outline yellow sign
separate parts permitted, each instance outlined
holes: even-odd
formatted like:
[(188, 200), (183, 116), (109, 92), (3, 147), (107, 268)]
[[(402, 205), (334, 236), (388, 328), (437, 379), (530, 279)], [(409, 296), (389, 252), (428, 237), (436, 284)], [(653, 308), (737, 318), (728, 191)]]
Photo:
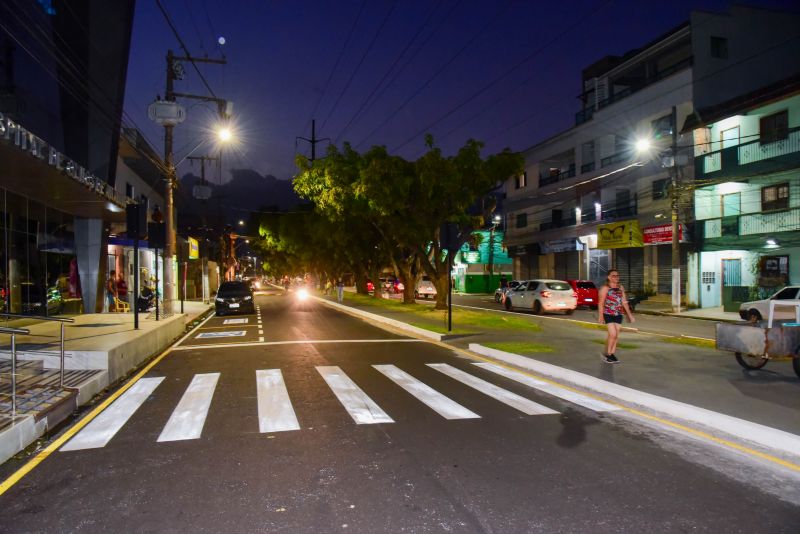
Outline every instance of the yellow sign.
[(188, 237), (189, 255), (189, 259), (199, 259), (199, 245), (197, 240), (191, 237)]
[(609, 249), (639, 247), (643, 247), (643, 236), (637, 220), (627, 220), (607, 224), (599, 225), (597, 235), (597, 249)]

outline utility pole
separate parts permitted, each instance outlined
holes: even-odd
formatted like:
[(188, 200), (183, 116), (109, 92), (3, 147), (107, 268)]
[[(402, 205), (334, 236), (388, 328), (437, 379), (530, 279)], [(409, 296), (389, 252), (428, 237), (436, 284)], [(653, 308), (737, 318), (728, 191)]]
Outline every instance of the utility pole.
[(330, 141), (330, 138), (325, 138), (317, 139), (315, 129), (315, 120), (312, 120), (312, 134), (311, 139), (305, 138), (300, 136), (296, 137), (296, 145), (298, 140), (301, 140), (307, 142), (311, 145), (311, 156), (310, 160), (312, 165), (316, 158), (316, 144), (320, 142), (326, 141)]
[(672, 137), (670, 170), (671, 188), (671, 210), (672, 232), (672, 255), (671, 259), (672, 269), (672, 308), (674, 313), (679, 313), (681, 304), (680, 246), (679, 198), (677, 139), (677, 116), (676, 107), (673, 105), (671, 115)]
[(166, 226), (165, 230), (166, 238), (164, 252), (164, 313), (172, 313), (172, 302), (175, 298), (175, 280), (173, 266), (176, 249), (175, 214), (174, 207), (174, 190), (177, 186), (177, 178), (176, 167), (174, 163), (173, 142), (174, 126), (185, 119), (185, 110), (176, 104), (176, 97), (189, 98), (217, 102), (221, 118), (228, 118), (230, 111), (230, 107), (227, 101), (214, 97), (178, 93), (174, 91), (174, 81), (183, 77), (181, 62), (186, 61), (219, 64), (226, 64), (227, 60), (175, 56), (173, 52), (169, 50), (166, 57), (166, 87), (165, 100), (154, 102), (149, 111), (150, 117), (163, 125), (165, 129), (165, 140), (164, 144), (166, 172), (165, 219)]

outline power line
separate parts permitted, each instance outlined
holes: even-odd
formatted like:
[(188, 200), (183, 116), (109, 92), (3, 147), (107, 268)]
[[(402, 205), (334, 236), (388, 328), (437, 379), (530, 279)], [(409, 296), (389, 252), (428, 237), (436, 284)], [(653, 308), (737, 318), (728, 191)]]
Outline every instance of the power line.
[(323, 129), (338, 106), (338, 105), (367, 56), (373, 47), (394, 10), (397, 4), (397, 0), (393, 0), (391, 7), (385, 16), (364, 53), (350, 76), (350, 77), (340, 93), (337, 99), (324, 121), (321, 129)]

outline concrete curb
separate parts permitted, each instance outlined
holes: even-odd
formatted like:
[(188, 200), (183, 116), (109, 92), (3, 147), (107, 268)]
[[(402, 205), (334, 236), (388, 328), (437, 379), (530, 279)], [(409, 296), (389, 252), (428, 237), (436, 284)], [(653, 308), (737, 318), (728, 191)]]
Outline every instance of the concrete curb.
[(469, 344), (469, 350), (478, 354), (531, 371), (568, 382), (617, 399), (644, 407), (656, 412), (704, 426), (759, 445), (768, 449), (778, 450), (796, 457), (800, 452), (800, 437), (787, 432), (684, 403), (608, 382), (579, 372), (567, 369), (519, 355), (489, 348), (478, 344)]
[(392, 319), (376, 314), (351, 307), (319, 297), (311, 295), (312, 298), (326, 305), (357, 317), (368, 319), (429, 339), (437, 341), (441, 341), (447, 336), (413, 326), (403, 322)]

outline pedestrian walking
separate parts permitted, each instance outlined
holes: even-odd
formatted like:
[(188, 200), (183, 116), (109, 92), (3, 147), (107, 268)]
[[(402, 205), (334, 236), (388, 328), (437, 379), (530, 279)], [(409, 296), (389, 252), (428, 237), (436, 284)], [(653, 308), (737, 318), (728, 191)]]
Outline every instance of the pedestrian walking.
[(106, 296), (108, 304), (108, 312), (116, 311), (116, 300), (118, 297), (116, 277), (116, 270), (110, 270), (109, 275), (106, 282)]
[(607, 282), (601, 289), (599, 294), (598, 317), (598, 322), (607, 326), (606, 350), (603, 355), (603, 361), (610, 364), (620, 363), (615, 355), (623, 314), (627, 315), (629, 322), (633, 323), (635, 320), (628, 304), (624, 288), (619, 282), (619, 272), (613, 269), (608, 272)]
[(343, 303), (344, 286), (344, 282), (342, 278), (337, 279), (337, 299), (339, 303)]
[(506, 275), (501, 275), (499, 286), (501, 291), (501, 296), (502, 294), (501, 300), (504, 305), (505, 301), (506, 294), (508, 290), (508, 282), (505, 276)]
[(127, 302), (128, 290), (127, 284), (122, 273), (120, 273), (118, 279), (116, 280), (117, 294), (120, 301)]

